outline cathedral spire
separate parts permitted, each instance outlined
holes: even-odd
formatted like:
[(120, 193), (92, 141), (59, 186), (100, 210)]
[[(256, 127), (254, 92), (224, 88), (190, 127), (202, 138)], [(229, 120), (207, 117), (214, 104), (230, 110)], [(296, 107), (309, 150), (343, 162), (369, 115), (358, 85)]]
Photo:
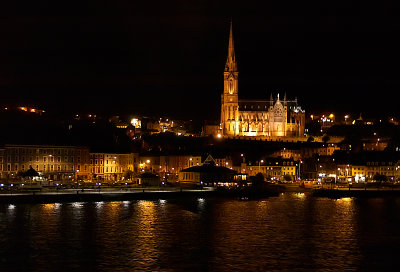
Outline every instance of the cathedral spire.
[(228, 50), (228, 54), (226, 64), (226, 70), (233, 71), (231, 72), (235, 72), (237, 71), (237, 67), (236, 63), (234, 46), (233, 33), (232, 20), (231, 18), (230, 25), (230, 32)]
[(226, 61), (231, 61), (235, 62), (235, 57), (234, 46), (233, 35), (232, 24), (232, 20), (231, 18), (230, 25), (230, 34), (229, 38), (228, 55), (228, 60)]

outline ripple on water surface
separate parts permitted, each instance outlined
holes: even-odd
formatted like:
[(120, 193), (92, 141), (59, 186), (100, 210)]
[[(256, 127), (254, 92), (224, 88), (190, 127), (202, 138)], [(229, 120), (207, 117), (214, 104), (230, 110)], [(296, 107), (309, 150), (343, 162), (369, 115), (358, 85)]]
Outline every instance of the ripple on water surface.
[(100, 271), (254, 271), (284, 271), (295, 270), (324, 271), (382, 269), (400, 265), (393, 253), (400, 251), (400, 238), (398, 231), (400, 224), (400, 202), (397, 198), (383, 199), (361, 199), (345, 198), (341, 199), (315, 198), (306, 194), (286, 193), (279, 196), (265, 199), (244, 201), (221, 199), (209, 199), (106, 202), (83, 202), (34, 205), (0, 205), (0, 271), (55, 271), (59, 270)]

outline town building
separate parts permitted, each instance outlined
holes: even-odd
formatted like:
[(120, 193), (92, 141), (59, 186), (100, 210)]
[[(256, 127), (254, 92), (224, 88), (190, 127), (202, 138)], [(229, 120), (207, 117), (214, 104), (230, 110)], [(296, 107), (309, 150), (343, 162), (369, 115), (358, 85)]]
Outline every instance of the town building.
[(204, 161), (202, 165), (198, 165), (190, 167), (184, 169), (179, 172), (179, 180), (178, 180), (180, 184), (194, 184), (208, 186), (234, 186), (235, 184), (236, 171), (231, 169), (224, 166), (217, 166), (215, 161), (210, 154)]
[(92, 179), (96, 181), (99, 180), (103, 180), (104, 178), (104, 154), (102, 153), (90, 153), (90, 171), (92, 174)]
[(297, 180), (299, 172), (299, 162), (292, 159), (276, 158), (266, 158), (268, 159), (256, 161), (255, 163), (249, 162), (245, 162), (241, 163), (240, 167), (236, 166), (232, 168), (240, 173), (249, 175), (250, 176), (254, 176), (258, 174), (258, 173), (262, 173), (264, 177), (268, 180), (281, 181), (293, 181)]
[(44, 177), (48, 180), (61, 180), (84, 179), (90, 179), (89, 156), (89, 149), (86, 147), (64, 146), (42, 145), (6, 145), (0, 149), (0, 178), (5, 179), (12, 179), (17, 177), (21, 173), (25, 172), (31, 167), (40, 174), (40, 176)]
[(166, 180), (172, 181), (176, 181), (178, 177), (179, 172), (184, 169), (195, 166), (202, 166), (202, 160), (201, 156), (185, 155), (169, 155), (167, 156), (160, 156), (159, 161), (159, 173), (162, 178)]
[(132, 175), (138, 168), (136, 165), (139, 161), (137, 153), (129, 153), (125, 154), (121, 153), (90, 153), (90, 168), (93, 174), (93, 179), (106, 182), (109, 181), (115, 182), (120, 180), (131, 179)]
[(375, 181), (377, 175), (385, 178), (389, 182), (395, 182), (399, 180), (400, 176), (400, 155), (395, 153), (371, 151), (364, 151), (364, 152), (350, 156), (346, 159), (340, 158), (337, 163), (337, 170), (336, 175), (337, 181), (346, 182), (366, 182)]
[(238, 92), (238, 68), (235, 55), (232, 25), (231, 21), (228, 51), (228, 55), (224, 72), (224, 89), (221, 98), (221, 113), (220, 124), (223, 136), (238, 136), (274, 138), (277, 137), (295, 137), (304, 136), (305, 122), (305, 111), (297, 104), (297, 99), (291, 100), (286, 99), (286, 93), (282, 100), (279, 95), (274, 99), (271, 93), (270, 99), (260, 100), (249, 100), (239, 99)]

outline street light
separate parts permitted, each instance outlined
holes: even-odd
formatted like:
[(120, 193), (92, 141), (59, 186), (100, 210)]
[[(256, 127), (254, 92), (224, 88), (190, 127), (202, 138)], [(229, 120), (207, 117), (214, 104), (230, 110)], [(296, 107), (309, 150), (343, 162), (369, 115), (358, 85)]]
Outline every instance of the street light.
[(50, 180), (49, 182), (50, 178), (50, 164), (52, 156), (50, 153), (48, 156), (48, 170), (47, 168), (48, 176), (48, 185), (50, 185)]
[(299, 172), (298, 179), (301, 180), (301, 165), (303, 162), (304, 161), (300, 160), (299, 167)]
[(261, 172), (260, 167), (262, 162), (263, 163), (265, 161), (261, 160), (259, 162), (259, 172)]

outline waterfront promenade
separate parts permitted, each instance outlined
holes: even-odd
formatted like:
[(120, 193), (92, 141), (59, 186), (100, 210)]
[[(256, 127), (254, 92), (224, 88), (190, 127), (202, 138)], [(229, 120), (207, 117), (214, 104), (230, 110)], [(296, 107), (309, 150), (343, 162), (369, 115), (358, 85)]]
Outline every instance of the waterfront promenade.
[(212, 195), (216, 192), (212, 188), (194, 189), (183, 189), (175, 187), (169, 188), (150, 187), (146, 188), (136, 188), (122, 189), (118, 188), (112, 189), (65, 189), (41, 191), (22, 191), (6, 192), (0, 193), (0, 203), (43, 203), (66, 202), (93, 201), (119, 201), (139, 199), (166, 199), (188, 197), (203, 197)]
[(294, 184), (287, 184), (277, 190), (272, 188), (256, 195), (253, 190), (250, 195), (248, 191), (232, 190), (217, 190), (211, 187), (207, 187), (199, 189), (191, 189), (175, 187), (157, 187), (135, 188), (76, 189), (49, 189), (42, 191), (35, 191), (25, 190), (0, 192), (0, 203), (44, 203), (67, 202), (113, 201), (138, 200), (165, 199), (193, 198), (216, 197), (264, 197), (275, 196), (282, 192), (301, 193), (306, 193), (316, 197), (342, 198), (345, 197), (375, 197), (400, 196), (400, 187), (364, 188), (334, 187), (336, 188), (316, 186), (305, 187)]

